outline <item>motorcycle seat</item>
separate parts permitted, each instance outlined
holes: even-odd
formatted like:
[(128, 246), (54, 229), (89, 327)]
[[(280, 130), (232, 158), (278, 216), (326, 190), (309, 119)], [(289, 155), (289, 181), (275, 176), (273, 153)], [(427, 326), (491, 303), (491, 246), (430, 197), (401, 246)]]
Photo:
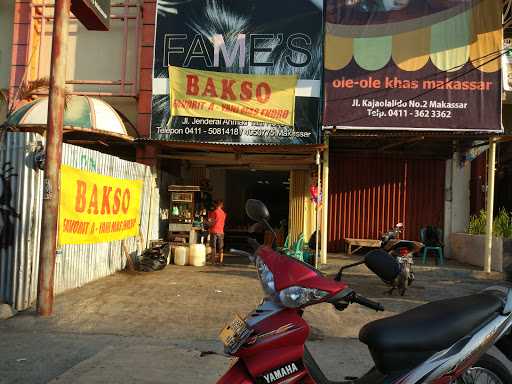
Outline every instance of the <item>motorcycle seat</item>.
[(463, 337), (480, 327), (487, 321), (496, 316), (503, 306), (503, 302), (497, 297), (490, 294), (483, 293), (452, 299), (441, 300), (422, 305), (400, 314), (368, 323), (360, 331), (359, 340), (367, 345), (378, 370), (383, 373), (389, 373), (412, 369), (437, 352), (447, 348)]

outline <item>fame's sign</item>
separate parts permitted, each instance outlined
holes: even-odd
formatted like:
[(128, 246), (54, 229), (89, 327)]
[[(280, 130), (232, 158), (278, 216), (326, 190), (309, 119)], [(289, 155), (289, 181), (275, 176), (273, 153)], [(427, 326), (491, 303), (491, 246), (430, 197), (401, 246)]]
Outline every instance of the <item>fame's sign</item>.
[(217, 0), (213, 1), (197, 0), (178, 1), (156, 0), (156, 24), (153, 68), (151, 138), (156, 140), (232, 144), (305, 145), (320, 143), (321, 86), (323, 59), (323, 0), (317, 0)]

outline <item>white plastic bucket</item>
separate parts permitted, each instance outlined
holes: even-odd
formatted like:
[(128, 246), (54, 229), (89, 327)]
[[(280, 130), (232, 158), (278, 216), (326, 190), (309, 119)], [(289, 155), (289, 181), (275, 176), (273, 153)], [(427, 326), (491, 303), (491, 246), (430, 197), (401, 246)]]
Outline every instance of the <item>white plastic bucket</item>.
[(206, 263), (206, 248), (204, 244), (191, 244), (190, 247), (189, 260), (189, 264), (193, 266), (204, 266)]
[(175, 248), (174, 257), (174, 263), (177, 265), (184, 266), (188, 264), (189, 252), (189, 251), (188, 247), (182, 246), (178, 246)]

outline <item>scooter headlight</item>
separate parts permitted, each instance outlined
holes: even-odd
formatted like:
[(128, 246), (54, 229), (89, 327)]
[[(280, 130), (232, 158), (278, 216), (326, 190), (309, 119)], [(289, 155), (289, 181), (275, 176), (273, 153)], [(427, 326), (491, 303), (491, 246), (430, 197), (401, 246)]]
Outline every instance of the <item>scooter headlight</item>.
[(258, 272), (259, 278), (262, 285), (264, 291), (267, 295), (272, 296), (276, 293), (275, 286), (275, 282), (273, 274), (268, 267), (259, 256), (256, 259), (256, 265)]
[(306, 288), (298, 286), (293, 286), (282, 290), (279, 294), (279, 298), (282, 304), (287, 307), (292, 308), (296, 308), (300, 307), (317, 302), (329, 295), (329, 293), (318, 289)]

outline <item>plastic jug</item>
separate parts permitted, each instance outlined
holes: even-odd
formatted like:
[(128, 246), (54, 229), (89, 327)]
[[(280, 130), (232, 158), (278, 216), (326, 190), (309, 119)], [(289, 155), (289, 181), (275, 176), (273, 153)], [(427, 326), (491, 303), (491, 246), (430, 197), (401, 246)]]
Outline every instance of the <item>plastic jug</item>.
[(174, 259), (176, 252), (176, 245), (171, 245), (173, 246), (170, 246), (169, 260), (169, 264), (170, 264), (174, 263)]
[(189, 261), (190, 265), (195, 266), (204, 266), (206, 263), (206, 248), (204, 244), (191, 244), (190, 247)]
[(177, 265), (184, 266), (188, 264), (189, 252), (189, 251), (188, 247), (182, 246), (177, 246), (175, 249), (174, 259), (174, 263)]

